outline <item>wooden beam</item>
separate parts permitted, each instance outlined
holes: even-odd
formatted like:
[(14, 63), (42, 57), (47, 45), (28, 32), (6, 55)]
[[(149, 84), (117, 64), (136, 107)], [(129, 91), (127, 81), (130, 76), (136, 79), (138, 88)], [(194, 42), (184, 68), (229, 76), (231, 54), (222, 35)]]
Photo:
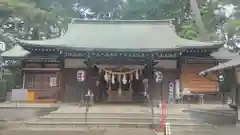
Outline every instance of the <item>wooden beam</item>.
[(23, 71), (60, 71), (60, 68), (22, 68)]

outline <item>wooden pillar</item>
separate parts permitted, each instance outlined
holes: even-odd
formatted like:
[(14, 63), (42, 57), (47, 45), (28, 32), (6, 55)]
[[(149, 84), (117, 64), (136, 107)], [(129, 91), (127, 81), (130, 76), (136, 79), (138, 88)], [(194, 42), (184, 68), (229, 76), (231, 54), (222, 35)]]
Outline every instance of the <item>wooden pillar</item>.
[(91, 87), (88, 86), (91, 84), (90, 81), (91, 78), (90, 77), (93, 64), (93, 63), (89, 61), (85, 63), (85, 67), (84, 70), (86, 73), (86, 77), (84, 83), (84, 92), (83, 90), (84, 96), (86, 92), (87, 94), (87, 90)]
[(147, 68), (148, 74), (148, 91), (150, 98), (150, 100), (152, 100), (154, 92), (152, 91), (154, 91), (154, 87), (153, 74), (153, 57), (152, 53), (149, 53), (148, 64), (147, 66), (148, 70)]
[(129, 87), (129, 91), (132, 97), (133, 91), (132, 83), (133, 79), (133, 74), (131, 74), (130, 77), (129, 81), (130, 80), (129, 84), (130, 82)]
[(240, 127), (240, 93), (239, 89), (240, 91), (239, 85), (235, 92), (236, 93), (236, 97), (235, 101), (237, 106), (237, 110), (236, 115), (237, 113), (236, 122), (236, 126), (239, 127)]
[(118, 80), (119, 84), (118, 91), (118, 96), (122, 96), (123, 91), (122, 88), (122, 78), (121, 80), (122, 76), (120, 75), (118, 75)]
[(65, 93), (66, 92), (65, 85), (65, 77), (64, 62), (64, 58), (62, 57), (60, 57), (60, 77), (59, 75), (60, 79), (59, 92), (59, 99), (62, 103), (64, 101)]
[(237, 115), (236, 120), (236, 126), (239, 127), (240, 127), (240, 76), (239, 72), (237, 68), (232, 69), (234, 70), (234, 77), (232, 78), (236, 78), (232, 81), (235, 81), (235, 88), (236, 88), (234, 92), (235, 96), (234, 94), (235, 99), (235, 103), (237, 107), (236, 114)]
[(26, 73), (27, 72), (23, 71), (23, 69), (25, 65), (24, 60), (21, 60), (21, 69), (22, 83), (22, 88), (25, 89), (26, 83)]

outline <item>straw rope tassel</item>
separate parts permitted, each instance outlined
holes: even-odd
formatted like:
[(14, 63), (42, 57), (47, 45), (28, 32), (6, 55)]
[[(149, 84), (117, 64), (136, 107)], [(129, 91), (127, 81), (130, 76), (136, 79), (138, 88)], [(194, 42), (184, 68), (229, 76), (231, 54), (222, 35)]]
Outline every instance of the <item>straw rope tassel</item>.
[(119, 88), (118, 89), (118, 93), (121, 97), (122, 93), (121, 82), (121, 75), (118, 75)]
[[(108, 92), (109, 96), (112, 89), (111, 86), (112, 88), (111, 83), (111, 81), (108, 81), (109, 86), (108, 88)], [(108, 75), (110, 76), (110, 79), (109, 80), (113, 78), (113, 74)]]

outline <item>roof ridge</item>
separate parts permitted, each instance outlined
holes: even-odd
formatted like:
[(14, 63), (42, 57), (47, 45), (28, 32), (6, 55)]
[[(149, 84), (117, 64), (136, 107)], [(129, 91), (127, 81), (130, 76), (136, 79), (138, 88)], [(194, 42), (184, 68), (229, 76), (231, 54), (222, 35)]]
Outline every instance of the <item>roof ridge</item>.
[(132, 24), (139, 23), (143, 24), (145, 23), (147, 24), (152, 23), (150, 24), (155, 23), (159, 24), (159, 23), (163, 24), (167, 24), (171, 25), (173, 20), (174, 19), (158, 20), (87, 20), (75, 18), (72, 18), (72, 19), (71, 23), (75, 24), (84, 23), (99, 23), (108, 24), (112, 24), (117, 23), (115, 24), (123, 23), (127, 23), (129, 24), (134, 23)]

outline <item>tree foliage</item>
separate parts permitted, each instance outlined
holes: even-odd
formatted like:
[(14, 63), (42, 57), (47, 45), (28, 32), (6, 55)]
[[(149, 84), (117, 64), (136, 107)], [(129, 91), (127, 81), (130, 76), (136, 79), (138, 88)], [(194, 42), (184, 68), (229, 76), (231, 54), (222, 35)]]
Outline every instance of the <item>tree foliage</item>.
[(155, 20), (164, 19), (175, 18), (182, 14), (186, 6), (185, 0), (167, 0), (169, 1), (163, 0), (133, 0), (129, 1), (123, 5), (122, 15), (122, 19), (133, 19), (131, 20), (140, 19), (144, 19), (148, 20), (150, 19)]
[(229, 32), (228, 33), (228, 37), (231, 38), (235, 35), (236, 35), (240, 36), (240, 20), (229, 20), (225, 25), (225, 31)]
[(138, 19), (154, 20), (171, 19), (175, 19), (174, 23), (177, 31), (181, 37), (189, 39), (196, 39), (199, 35), (198, 28), (196, 24), (194, 22), (191, 17), (191, 10), (189, 0), (167, 0), (169, 1), (163, 0), (132, 0), (123, 5), (122, 15), (122, 19), (127, 19), (140, 20)]
[(13, 12), (14, 12), (15, 15), (20, 16), (22, 17), (20, 18), (24, 18), (25, 21), (27, 21), (32, 24), (41, 25), (45, 23), (46, 22), (52, 23), (56, 23), (58, 19), (56, 15), (52, 12), (47, 11), (40, 8), (36, 7), (36, 4), (34, 0), (0, 0), (0, 2), (2, 5), (2, 6), (6, 7)]
[(198, 37), (202, 35), (208, 38), (207, 40), (216, 40), (216, 34), (215, 34), (217, 27), (222, 20), (228, 20), (228, 18), (219, 18), (219, 16), (216, 16), (215, 11), (219, 8), (218, 5), (224, 1), (228, 0), (223, 0), (219, 1), (211, 0), (208, 1), (204, 0), (198, 0), (194, 2), (189, 0), (167, 0), (169, 1), (163, 0), (132, 0), (123, 5), (122, 15), (122, 19), (133, 19), (131, 20), (147, 19), (145, 20), (151, 19), (155, 20), (162, 19), (175, 19), (175, 25), (176, 31), (181, 37), (189, 39), (194, 39), (203, 40)]

